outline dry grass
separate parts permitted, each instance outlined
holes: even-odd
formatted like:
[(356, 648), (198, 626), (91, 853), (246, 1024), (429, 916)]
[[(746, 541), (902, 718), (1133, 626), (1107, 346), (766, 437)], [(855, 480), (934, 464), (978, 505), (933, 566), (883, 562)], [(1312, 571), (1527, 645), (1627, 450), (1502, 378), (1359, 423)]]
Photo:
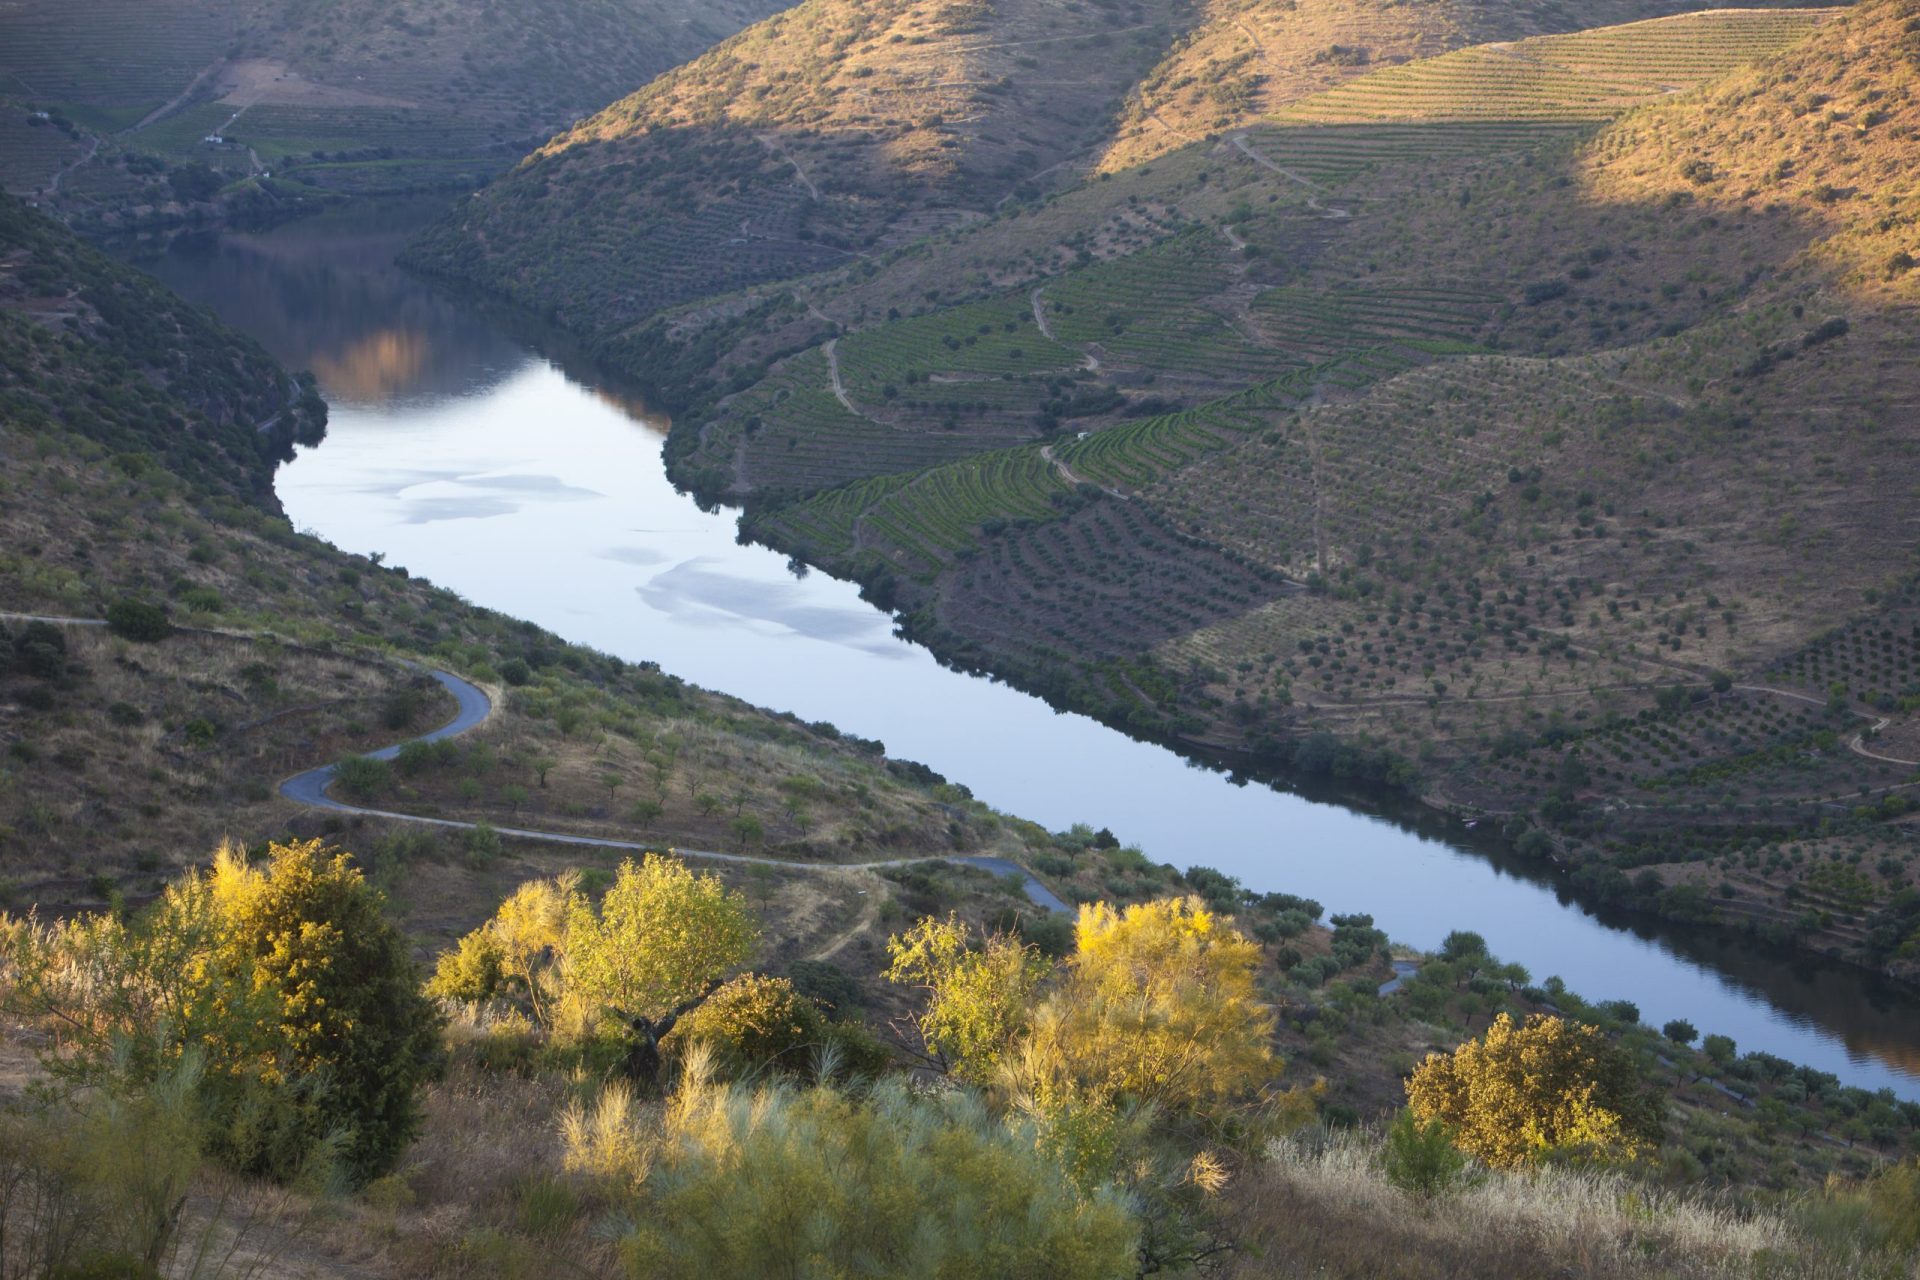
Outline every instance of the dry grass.
[(50, 683), (19, 675), (0, 681), (0, 744), (9, 754), (0, 769), (0, 873), (13, 880), (12, 897), (56, 909), (103, 902), (110, 888), (138, 898), (176, 867), (181, 851), (208, 849), (228, 832), (250, 836), (270, 828), (287, 809), (272, 796), (277, 782), (296, 771), (378, 746), (447, 718), (452, 702), (433, 685), (416, 689), (409, 731), (385, 727), (387, 703), (421, 680), (391, 662), (209, 633), (179, 633), (158, 644), (131, 644), (95, 628), (66, 628), (68, 674)]
[(1555, 1276), (1599, 1280), (1633, 1277), (1864, 1276), (1867, 1259), (1811, 1243), (1782, 1215), (1739, 1208), (1728, 1202), (1661, 1190), (1620, 1173), (1548, 1168), (1529, 1173), (1488, 1173), (1434, 1205), (1421, 1205), (1390, 1185), (1377, 1166), (1377, 1143), (1369, 1134), (1321, 1132), (1274, 1146), (1271, 1163), (1232, 1193), (1250, 1245), (1231, 1273), (1246, 1277), (1345, 1276), (1405, 1280), (1466, 1276)]

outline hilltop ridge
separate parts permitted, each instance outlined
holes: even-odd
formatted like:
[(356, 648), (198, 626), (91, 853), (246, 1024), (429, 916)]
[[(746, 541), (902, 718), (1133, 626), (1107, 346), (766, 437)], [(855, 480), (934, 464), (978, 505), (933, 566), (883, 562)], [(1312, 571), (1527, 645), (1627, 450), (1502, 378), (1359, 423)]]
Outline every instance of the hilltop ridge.
[[(812, 0), (746, 31), (555, 138), (422, 240), (415, 264), (487, 287), (596, 340), (698, 298), (847, 265), (989, 214), (1011, 199), (1072, 185), (1083, 173), (1109, 173), (1228, 128), (1241, 127), (1282, 103), (1398, 60), (1482, 40), (1572, 29), (1579, 22), (1565, 6), (1488, 4), (1465, 0), (1412, 8), (1361, 1), (1182, 3), (1151, 9), (1131, 0), (1002, 0), (994, 4), (923, 0)], [(1643, 18), (1700, 7), (1677, 0), (1609, 0), (1591, 20)], [(1223, 53), (1224, 46), (1258, 37), (1259, 52)]]

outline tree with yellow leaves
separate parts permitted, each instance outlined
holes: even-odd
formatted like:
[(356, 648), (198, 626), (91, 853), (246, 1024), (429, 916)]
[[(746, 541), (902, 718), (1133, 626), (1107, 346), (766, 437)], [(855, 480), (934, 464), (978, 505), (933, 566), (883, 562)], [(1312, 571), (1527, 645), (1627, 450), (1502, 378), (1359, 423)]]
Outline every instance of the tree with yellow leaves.
[(1076, 931), (1076, 951), (1068, 958), (1064, 979), (1036, 1013), (1032, 1029), (1035, 1042), (1054, 1051), (1082, 1097), (1142, 1104), (1189, 1115), (1235, 1104), (1258, 1092), (1278, 1070), (1269, 1044), (1275, 1021), (1254, 987), (1261, 949), (1193, 896), (1136, 904), (1119, 911), (1104, 903), (1082, 905)]
[(623, 861), (598, 908), (579, 889), (579, 877), (572, 873), (523, 885), (503, 903), (494, 916), (440, 958), (429, 992), (442, 998), (473, 1002), (507, 994), (524, 1000), (532, 1016), (546, 1030), (577, 1039), (611, 1027), (623, 1036), (696, 1000), (750, 957), (760, 934), (744, 898), (713, 875), (694, 873), (679, 859), (648, 854), (640, 864)]
[(1406, 1085), (1411, 1110), (1423, 1121), (1440, 1120), (1449, 1127), (1458, 1146), (1494, 1168), (1515, 1168), (1552, 1151), (1571, 1151), (1603, 1159), (1631, 1159), (1659, 1145), (1663, 1125), (1659, 1098), (1642, 1083), (1630, 1056), (1595, 1027), (1537, 1013), (1518, 1026), (1503, 1012), (1482, 1038), (1460, 1045), (1452, 1055), (1431, 1054), (1416, 1069)]
[(928, 1050), (946, 1061), (955, 1075), (979, 1084), (992, 1079), (1006, 1051), (1026, 1025), (1035, 991), (1053, 966), (1038, 950), (1004, 934), (989, 934), (975, 946), (968, 926), (955, 915), (944, 921), (924, 917), (903, 936), (889, 937), (890, 966), (885, 975), (892, 982), (920, 986), (927, 994), (927, 1005), (917, 1024)]
[(549, 1032), (565, 991), (560, 967), (566, 952), (568, 921), (582, 905), (578, 872), (568, 871), (554, 878), (523, 883), (484, 925), (462, 938), (456, 949), (441, 956), (428, 994), (445, 999), (475, 1002), (510, 993), (525, 1000), (534, 1022)]
[(132, 921), (91, 915), (53, 926), (0, 922), (6, 953), (0, 960), (0, 984), (16, 1011), (55, 1019), (68, 1031), (70, 1052), (48, 1064), (82, 1083), (141, 1089), (175, 1069), (187, 1054), (203, 1055), (197, 1087), (213, 1128), (209, 1146), (234, 1166), (285, 1178), (298, 1172), (317, 1151), (337, 1154), (352, 1174), (367, 1178), (389, 1169), (418, 1125), (417, 1087), (437, 1068), (439, 1018), (423, 996), (407, 941), (385, 913), (382, 898), (341, 853), (309, 840), (273, 845), (260, 866), (234, 845), (221, 848), (209, 873), (190, 872)]

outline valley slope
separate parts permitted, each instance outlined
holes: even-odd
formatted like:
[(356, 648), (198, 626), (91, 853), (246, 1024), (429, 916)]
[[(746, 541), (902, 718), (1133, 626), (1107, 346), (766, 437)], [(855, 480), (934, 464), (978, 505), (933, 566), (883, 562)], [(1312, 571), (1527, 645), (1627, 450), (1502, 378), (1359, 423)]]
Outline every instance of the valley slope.
[(326, 199), (417, 190), (467, 189), (509, 165), (537, 141), (780, 7), (777, 0), (576, 0), (525, 4), (486, 0), (333, 0), (323, 5), (272, 0), (94, 0), (81, 23), (69, 4), (16, 0), (0, 9), (0, 182), (93, 227), (151, 224), (211, 203), (277, 212)]
[[(421, 258), (451, 271), (484, 240), (476, 278), (591, 334), (612, 361), (650, 380), (681, 410), (668, 452), (683, 482), (748, 505), (753, 533), (861, 582), (935, 650), (1128, 728), (1263, 767), (1383, 781), (1504, 825), (1523, 851), (1561, 863), (1594, 896), (1690, 919), (1717, 919), (1905, 973), (1915, 964), (1913, 780), (1920, 755), (1920, 620), (1911, 475), (1919, 435), (1905, 350), (1913, 338), (1914, 4), (1875, 0), (1850, 10), (1729, 9), (1499, 42), (1390, 67), (1361, 63), (1324, 92), (1262, 97), (1263, 117), (1131, 165), (1122, 129), (1098, 178), (1047, 197), (1020, 180), (1081, 136), (1005, 169), (989, 123), (923, 155), (901, 115), (872, 143), (821, 130), (782, 157), (714, 96), (726, 47), (557, 143), (440, 230)], [(669, 241), (738, 207), (700, 194), (675, 218), (641, 216), (676, 174), (698, 101), (768, 201), (832, 212), (803, 252), (748, 252), (716, 268)], [(847, 75), (890, 46), (876, 31), (847, 38)], [(935, 231), (923, 219), (959, 189), (971, 211)], [(880, 209), (886, 172), (911, 176), (907, 204)], [(795, 190), (839, 156), (842, 189)]]

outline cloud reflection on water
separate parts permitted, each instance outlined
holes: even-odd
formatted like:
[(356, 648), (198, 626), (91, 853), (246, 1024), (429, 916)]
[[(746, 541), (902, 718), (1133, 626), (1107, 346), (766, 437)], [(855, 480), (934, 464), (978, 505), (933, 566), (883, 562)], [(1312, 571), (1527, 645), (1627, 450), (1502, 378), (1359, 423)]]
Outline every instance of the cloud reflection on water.
[(645, 603), (657, 611), (697, 625), (724, 626), (743, 621), (770, 624), (818, 641), (856, 648), (880, 657), (905, 658), (908, 649), (893, 639), (889, 622), (872, 609), (839, 609), (807, 603), (808, 594), (796, 584), (780, 584), (718, 572), (708, 567), (722, 562), (705, 556), (684, 561), (635, 588)]

